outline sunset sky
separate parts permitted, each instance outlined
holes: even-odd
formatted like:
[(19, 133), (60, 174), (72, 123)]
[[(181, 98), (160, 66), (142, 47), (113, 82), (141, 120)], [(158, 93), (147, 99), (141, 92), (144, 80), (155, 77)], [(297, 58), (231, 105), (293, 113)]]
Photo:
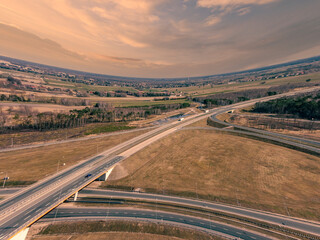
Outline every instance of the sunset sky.
[(79, 70), (113, 75), (139, 77), (178, 77), (208, 75), (254, 68), (314, 56), (320, 55), (320, 0), (314, 0), (30, 0), (26, 1), (16, 0), (0, 0), (0, 55), (51, 65)]

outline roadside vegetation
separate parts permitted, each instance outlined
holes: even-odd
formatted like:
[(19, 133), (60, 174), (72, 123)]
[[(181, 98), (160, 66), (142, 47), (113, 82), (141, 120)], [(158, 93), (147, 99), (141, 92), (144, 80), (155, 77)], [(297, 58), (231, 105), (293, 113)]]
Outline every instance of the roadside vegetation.
[(243, 101), (275, 95), (287, 92), (294, 89), (304, 87), (310, 87), (315, 86), (315, 84), (309, 83), (290, 83), (292, 84), (287, 84), (265, 88), (260, 88), (236, 91), (232, 92), (217, 93), (213, 95), (210, 95), (202, 97), (197, 97), (192, 100), (205, 104), (205, 106), (210, 108), (216, 106), (221, 106), (228, 105)]
[(169, 240), (182, 239), (217, 240), (222, 238), (212, 236), (203, 232), (162, 224), (158, 224), (141, 222), (117, 221), (86, 221), (88, 222), (66, 223), (58, 223), (49, 225), (45, 227), (36, 235), (34, 235), (32, 239), (36, 240), (45, 239), (85, 239), (91, 240), (100, 239), (111, 239), (124, 240), (128, 239), (151, 240)]
[(115, 123), (100, 123), (88, 124), (82, 127), (77, 127), (73, 128), (52, 130), (40, 131), (10, 131), (12, 133), (0, 134), (0, 149), (3, 148), (13, 147), (21, 145), (26, 145), (30, 144), (64, 140), (75, 139), (82, 137), (98, 134), (115, 132), (116, 131), (130, 130), (136, 128), (133, 126), (129, 126), (127, 122), (119, 122)]
[(47, 112), (39, 113), (30, 111), (30, 108), (24, 108), (16, 110), (11, 110), (10, 114), (0, 110), (0, 133), (10, 133), (10, 131), (20, 131), (26, 129), (36, 131), (50, 130), (70, 128), (78, 127), (82, 127), (90, 123), (96, 123), (119, 122), (131, 121), (148, 118), (151, 115), (159, 115), (163, 113), (179, 109), (190, 107), (190, 103), (161, 104), (157, 105), (137, 107), (115, 108), (108, 104), (98, 103), (93, 107), (87, 107), (83, 109), (76, 109), (72, 110), (68, 113)]
[[(49, 146), (0, 153), (0, 167), (1, 171), (7, 173), (5, 174), (11, 178), (6, 182), (6, 186), (12, 186), (29, 185), (45, 177), (53, 174), (68, 167), (97, 154), (130, 139), (148, 131), (146, 130), (141, 130), (141, 131), (109, 136), (81, 141), (71, 142), (67, 144), (63, 143)], [(0, 183), (1, 187), (3, 183), (1, 179)]]
[(290, 116), (294, 118), (299, 118), (311, 120), (320, 120), (320, 92), (317, 92), (316, 94), (299, 97), (282, 98), (265, 102), (256, 103), (254, 107), (251, 111), (257, 113), (266, 113), (285, 114)]

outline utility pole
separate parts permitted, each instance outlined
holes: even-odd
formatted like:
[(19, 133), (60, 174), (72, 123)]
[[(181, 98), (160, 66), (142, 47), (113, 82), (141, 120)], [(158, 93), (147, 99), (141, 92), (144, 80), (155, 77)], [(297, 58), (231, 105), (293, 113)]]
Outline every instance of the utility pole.
[(196, 193), (197, 199), (199, 199), (198, 195), (197, 186), (197, 181), (196, 184)]
[(5, 186), (6, 180), (10, 179), (9, 178), (8, 176), (7, 178), (7, 172), (5, 172), (5, 177), (2, 179), (4, 180), (3, 183), (3, 189)]

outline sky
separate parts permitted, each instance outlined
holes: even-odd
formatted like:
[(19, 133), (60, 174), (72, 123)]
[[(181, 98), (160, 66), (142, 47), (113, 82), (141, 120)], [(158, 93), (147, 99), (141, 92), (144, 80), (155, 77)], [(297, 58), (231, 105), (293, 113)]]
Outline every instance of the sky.
[(250, 69), (320, 55), (320, 0), (314, 0), (122, 0), (0, 0), (0, 55), (71, 69), (111, 75), (137, 77), (185, 77), (209, 75)]

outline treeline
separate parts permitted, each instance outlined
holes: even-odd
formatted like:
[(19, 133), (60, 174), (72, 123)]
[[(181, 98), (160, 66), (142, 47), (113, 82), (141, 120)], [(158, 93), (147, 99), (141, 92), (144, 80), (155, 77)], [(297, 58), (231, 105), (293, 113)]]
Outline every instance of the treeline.
[(295, 117), (300, 118), (312, 120), (320, 120), (320, 92), (315, 96), (310, 95), (308, 96), (293, 98), (295, 97), (287, 98), (282, 98), (266, 102), (256, 103), (252, 111), (258, 113), (268, 113), (285, 114), (289, 114)]
[(275, 95), (290, 91), (290, 90), (301, 87), (310, 87), (315, 85), (311, 83), (296, 83), (294, 84), (287, 84), (274, 87), (272, 87), (265, 89), (252, 89), (236, 92), (222, 93), (218, 93), (210, 96), (194, 98), (193, 100), (204, 104), (208, 107), (229, 105), (235, 103), (252, 99)]
[(4, 101), (23, 102), (29, 102), (44, 103), (57, 104), (67, 106), (87, 106), (92, 105), (90, 101), (86, 99), (66, 98), (47, 97), (33, 96), (28, 96), (12, 94), (6, 95), (1, 93), (0, 97), (0, 101)]
[(101, 123), (114, 122), (129, 121), (141, 119), (148, 117), (150, 115), (158, 114), (191, 106), (187, 103), (164, 104), (152, 106), (120, 108), (113, 108), (102, 103), (98, 103), (93, 107), (89, 108), (89, 107), (79, 110), (72, 110), (68, 113), (56, 113), (52, 112), (42, 113), (29, 112), (28, 116), (23, 116), (16, 114), (10, 125), (6, 124), (6, 120), (8, 120), (8, 116), (6, 116), (4, 112), (0, 112), (0, 132), (3, 133), (10, 131), (24, 130), (25, 129), (42, 131), (77, 127), (83, 126), (90, 123)]
[(151, 97), (166, 96), (170, 96), (170, 93), (166, 92), (145, 92), (141, 91), (137, 92), (133, 91), (116, 90), (114, 91), (108, 91), (110, 92), (102, 91), (95, 91), (91, 93), (100, 97), (125, 97), (129, 96), (142, 97)]

